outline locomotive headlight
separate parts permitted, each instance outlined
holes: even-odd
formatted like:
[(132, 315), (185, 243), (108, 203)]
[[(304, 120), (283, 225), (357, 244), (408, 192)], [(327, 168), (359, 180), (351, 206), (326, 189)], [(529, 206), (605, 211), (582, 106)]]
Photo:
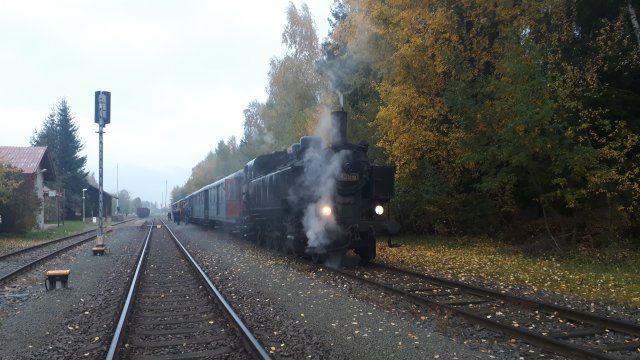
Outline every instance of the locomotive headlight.
[(376, 205), (374, 209), (375, 213), (378, 215), (382, 215), (384, 212), (384, 207), (381, 205)]
[(327, 217), (331, 216), (332, 212), (332, 210), (331, 206), (327, 205), (323, 205), (320, 210), (321, 215), (325, 217)]

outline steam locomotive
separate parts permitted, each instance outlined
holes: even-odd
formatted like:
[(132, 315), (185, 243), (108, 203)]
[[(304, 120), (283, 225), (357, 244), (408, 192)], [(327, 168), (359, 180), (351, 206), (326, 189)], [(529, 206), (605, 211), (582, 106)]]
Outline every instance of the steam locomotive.
[(357, 144), (349, 143), (346, 138), (347, 114), (343, 111), (335, 111), (331, 113), (332, 133), (330, 146), (322, 147), (322, 138), (313, 136), (306, 136), (286, 150), (259, 156), (247, 163), (243, 169), (204, 187), (173, 204), (174, 211), (181, 212), (188, 222), (221, 227), (236, 233), (260, 245), (291, 253), (310, 256), (315, 262), (321, 262), (331, 253), (344, 253), (348, 250), (354, 250), (364, 264), (376, 257), (376, 235), (381, 232), (396, 233), (399, 226), (389, 218), (387, 206), (394, 194), (394, 166), (372, 166), (367, 156), (368, 145), (365, 141)]

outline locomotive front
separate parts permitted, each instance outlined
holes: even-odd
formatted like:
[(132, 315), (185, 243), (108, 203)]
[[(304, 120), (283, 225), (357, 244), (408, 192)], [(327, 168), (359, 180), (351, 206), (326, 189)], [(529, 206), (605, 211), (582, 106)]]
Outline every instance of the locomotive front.
[[(343, 111), (336, 111), (331, 114), (332, 128), (331, 146), (326, 149), (324, 172), (332, 177), (331, 185), (322, 190), (316, 203), (312, 204), (317, 210), (313, 212), (307, 211), (304, 222), (308, 240), (306, 252), (312, 255), (315, 260), (320, 260), (330, 252), (353, 249), (365, 264), (376, 256), (376, 235), (383, 231), (391, 233), (397, 231), (395, 224), (389, 220), (387, 206), (394, 193), (394, 168), (390, 166), (372, 166), (367, 155), (368, 145), (365, 141), (358, 144), (349, 143), (346, 138), (347, 114)], [(315, 226), (310, 218), (318, 216), (321, 227)], [(313, 164), (306, 167), (309, 172)]]
[(332, 112), (332, 134), (330, 146), (322, 148), (322, 138), (311, 136), (305, 136), (287, 151), (279, 151), (257, 157), (244, 167), (244, 178), (242, 220), (243, 233), (245, 237), (259, 244), (298, 254), (309, 254), (315, 262), (320, 262), (330, 253), (343, 253), (347, 250), (354, 250), (365, 263), (374, 258), (376, 250), (375, 235), (384, 230), (392, 233), (397, 229), (389, 219), (386, 207), (394, 193), (394, 167), (371, 166), (367, 155), (368, 145), (365, 141), (358, 144), (349, 143), (346, 138), (347, 115), (344, 111)]

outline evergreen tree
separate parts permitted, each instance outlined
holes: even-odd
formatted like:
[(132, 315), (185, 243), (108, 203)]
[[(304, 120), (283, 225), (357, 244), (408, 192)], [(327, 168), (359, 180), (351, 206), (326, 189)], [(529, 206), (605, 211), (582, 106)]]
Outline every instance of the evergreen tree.
[(66, 100), (62, 99), (58, 105), (49, 115), (45, 121), (41, 130), (35, 132), (31, 139), (31, 146), (48, 146), (53, 159), (58, 181), (54, 186), (64, 192), (67, 217), (73, 217), (75, 213), (80, 211), (82, 204), (82, 189), (88, 185), (86, 178), (88, 174), (84, 169), (87, 158), (78, 154), (84, 148), (77, 134), (77, 127)]
[(60, 102), (57, 113), (59, 141), (58, 158), (59, 173), (62, 177), (67, 205), (67, 209), (74, 209), (81, 205), (81, 189), (87, 186), (86, 177), (88, 174), (84, 169), (87, 160), (85, 156), (80, 156), (79, 153), (84, 147), (77, 134), (78, 129), (71, 114), (65, 99)]
[(31, 146), (48, 146), (50, 157), (55, 165), (57, 162), (58, 150), (57, 152), (59, 142), (58, 135), (58, 128), (56, 115), (57, 111), (55, 107), (54, 107), (43, 123), (43, 127), (39, 131), (35, 129), (30, 141)]

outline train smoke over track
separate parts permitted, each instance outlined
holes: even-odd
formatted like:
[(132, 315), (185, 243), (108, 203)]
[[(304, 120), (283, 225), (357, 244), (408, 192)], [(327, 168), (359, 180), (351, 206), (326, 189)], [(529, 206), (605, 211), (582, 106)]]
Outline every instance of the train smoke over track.
[(337, 177), (341, 170), (346, 152), (333, 153), (328, 160), (324, 150), (316, 149), (307, 152), (304, 157), (305, 177), (302, 178), (303, 184), (303, 189), (310, 192), (313, 200), (305, 210), (302, 223), (308, 240), (308, 245), (312, 247), (323, 247), (329, 244), (328, 232), (339, 230), (334, 215), (322, 215), (320, 209), (326, 205), (332, 205), (332, 200), (335, 194)]

